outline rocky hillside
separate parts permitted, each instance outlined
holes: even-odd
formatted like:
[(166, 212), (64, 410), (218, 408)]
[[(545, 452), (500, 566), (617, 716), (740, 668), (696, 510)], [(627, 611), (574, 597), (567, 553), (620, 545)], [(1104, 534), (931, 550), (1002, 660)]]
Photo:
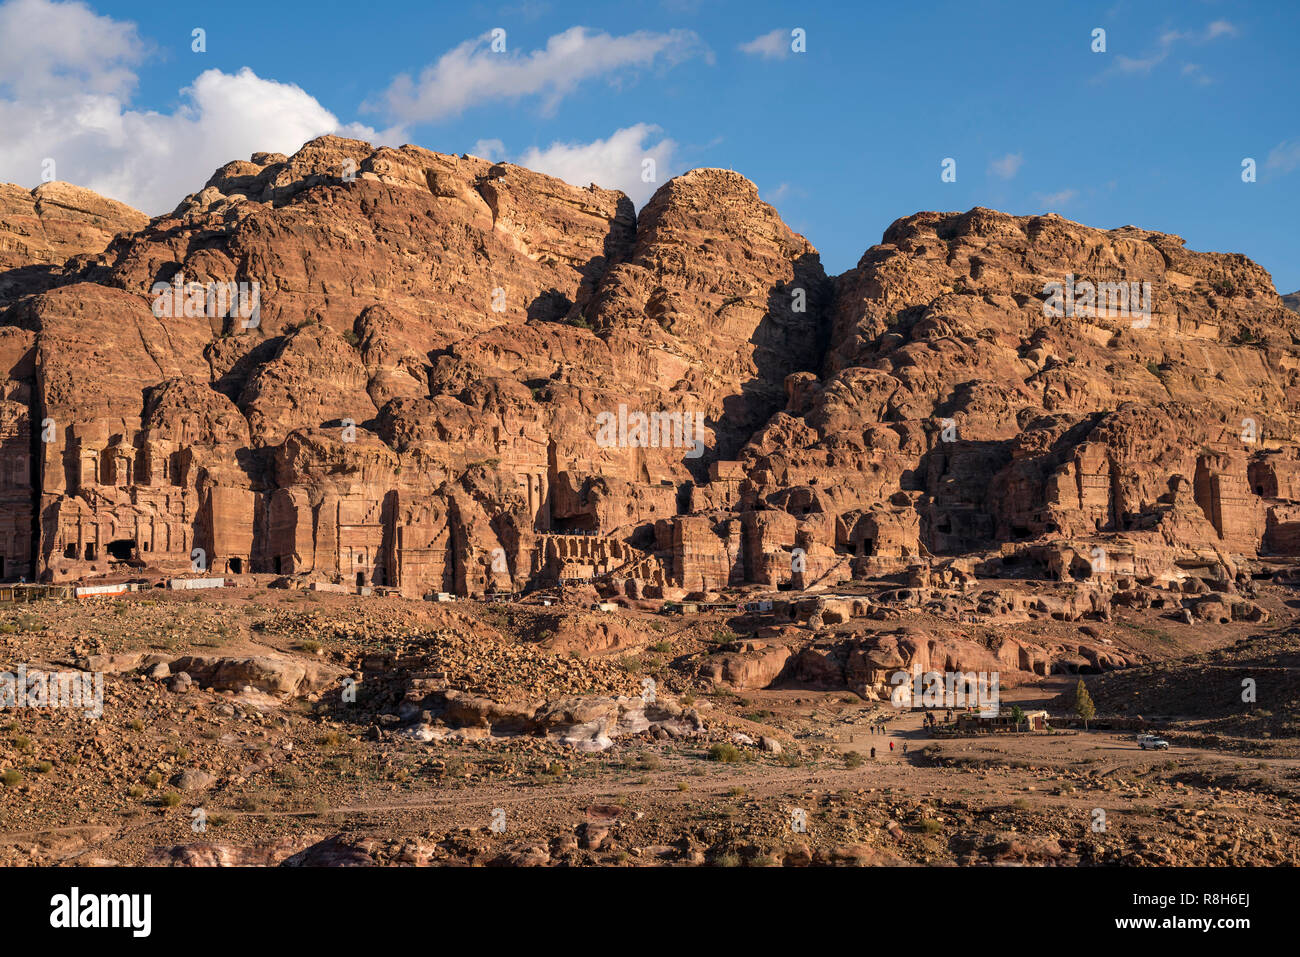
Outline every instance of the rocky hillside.
[(148, 217), (126, 205), (100, 196), (92, 191), (60, 182), (48, 182), (29, 192), (11, 184), (0, 184), (0, 308), (17, 297), (45, 288), (70, 257), (101, 253), (116, 233), (137, 231), (147, 225)]
[[(890, 551), (960, 554), (1018, 541), (1068, 541), (1122, 533), (1111, 561), (1148, 575), (1162, 572), (1169, 546), (1244, 554), (1290, 552), (1294, 417), (1297, 410), (1295, 316), (1283, 309), (1266, 272), (1242, 256), (1188, 252), (1179, 238), (1132, 228), (1098, 231), (1052, 216), (1019, 218), (979, 208), (964, 214), (923, 213), (896, 222), (853, 270), (838, 279), (830, 346), (821, 376), (795, 376), (790, 406), (751, 442), (743, 454), (755, 507), (789, 507), (837, 519), (836, 546), (850, 546), (859, 558)], [(1077, 282), (1150, 283), (1150, 314), (1045, 316), (1047, 286), (1073, 276)]]
[(827, 278), (816, 254), (736, 172), (698, 169), (665, 183), (638, 216), (621, 192), (573, 186), (513, 165), (324, 136), (292, 155), (262, 154), (224, 166), (171, 214), (151, 220), (62, 183), (0, 193), (0, 352), (8, 378), (0, 419), (0, 538), (5, 574), (67, 579), (154, 569), (278, 574), (393, 587), (413, 597), (579, 581), (628, 594), (667, 597), (739, 584), (833, 581), (897, 571), (942, 555), (1011, 564), (1028, 560), (1057, 577), (1099, 574), (1178, 578), (1199, 565), (1231, 579), (1243, 561), (1300, 549), (1300, 486), (1294, 442), (1300, 339), (1266, 272), (1242, 256), (1189, 252), (1178, 238), (1133, 227), (1101, 232), (1053, 216), (1016, 218), (988, 210), (919, 214), (897, 221), (845, 276)]

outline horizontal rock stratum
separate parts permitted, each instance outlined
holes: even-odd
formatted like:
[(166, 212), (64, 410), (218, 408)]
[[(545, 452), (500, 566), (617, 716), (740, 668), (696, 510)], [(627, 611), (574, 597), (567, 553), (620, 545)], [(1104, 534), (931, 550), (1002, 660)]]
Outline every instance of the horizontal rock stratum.
[(638, 215), (621, 192), (577, 187), (514, 165), (324, 136), (289, 157), (268, 153), (225, 165), (172, 213), (152, 219), (67, 184), (0, 188), (0, 348), (7, 383), (0, 411), (0, 552), (3, 575), (60, 581), (140, 571), (263, 573), (394, 587), (407, 596), (513, 590), (565, 581), (593, 582), (607, 593), (670, 597), (740, 584), (812, 586), (964, 557), (992, 565), (1035, 561), (1057, 576), (1123, 575), (1167, 579), (1198, 563), (1225, 566), (1300, 551), (1300, 481), (1294, 420), (1300, 407), (1300, 317), (1285, 308), (1266, 271), (1241, 255), (1189, 252), (1178, 237), (1131, 227), (1098, 231), (1054, 216), (1015, 217), (986, 209), (903, 217), (844, 276), (827, 277), (814, 250), (734, 171), (696, 169), (664, 184)]

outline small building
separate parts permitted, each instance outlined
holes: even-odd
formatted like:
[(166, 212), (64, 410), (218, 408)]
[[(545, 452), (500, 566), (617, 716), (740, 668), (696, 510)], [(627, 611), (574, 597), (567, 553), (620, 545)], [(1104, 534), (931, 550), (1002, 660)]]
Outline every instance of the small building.
[(960, 713), (956, 719), (956, 728), (959, 733), (1010, 733), (1018, 731), (1042, 732), (1049, 731), (1048, 714), (1045, 710), (1023, 711), (1019, 728), (1009, 709), (1003, 709), (996, 715), (986, 715), (977, 710)]

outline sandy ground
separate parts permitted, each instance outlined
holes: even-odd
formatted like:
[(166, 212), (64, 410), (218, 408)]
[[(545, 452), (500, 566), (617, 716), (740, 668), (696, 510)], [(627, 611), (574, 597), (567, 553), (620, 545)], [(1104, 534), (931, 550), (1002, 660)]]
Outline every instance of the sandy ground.
[[(1269, 756), (1245, 755), (1239, 746), (1192, 747), (1175, 742), (1168, 751), (1143, 751), (1129, 733), (1099, 730), (939, 739), (929, 737), (920, 712), (901, 712), (845, 691), (787, 689), (715, 694), (699, 688), (691, 668), (673, 669), (699, 654), (698, 628), (650, 617), (642, 623), (663, 646), (662, 693), (694, 701), (706, 730), (676, 739), (624, 737), (604, 752), (582, 753), (533, 735), (426, 744), (396, 733), (373, 713), (343, 714), (322, 695), (275, 695), (194, 688), (181, 694), (136, 669), (107, 675), (104, 716), (95, 723), (56, 709), (12, 709), (0, 714), (0, 771), (18, 772), (0, 787), (0, 864), (276, 863), (304, 850), (323, 863), (340, 848), (380, 864), (1114, 864), (1293, 864), (1300, 860), (1300, 815), (1294, 802), (1300, 774), (1292, 742), (1271, 740)], [(0, 611), (5, 659), (62, 668), (86, 654), (277, 654), (296, 660), (349, 663), (385, 648), (404, 654), (427, 645), (430, 631), (467, 636), (472, 650), (490, 627), (504, 643), (527, 642), (491, 610), (333, 596), (324, 601), (289, 592), (237, 589), (215, 597), (146, 596), (97, 605), (55, 604)], [(574, 657), (536, 654), (541, 682), (589, 683), (634, 694), (640, 680), (622, 658), (593, 658), (573, 678)], [(1004, 703), (1046, 706), (1078, 678), (1052, 677), (1004, 691)], [(741, 746), (735, 763), (711, 759), (709, 750), (738, 731), (781, 741), (781, 755)], [(464, 658), (479, 680), (510, 687), (512, 664), (495, 672), (491, 649)], [(192, 791), (178, 783), (187, 769), (211, 778)], [(888, 733), (872, 733), (871, 724), (884, 719)]]

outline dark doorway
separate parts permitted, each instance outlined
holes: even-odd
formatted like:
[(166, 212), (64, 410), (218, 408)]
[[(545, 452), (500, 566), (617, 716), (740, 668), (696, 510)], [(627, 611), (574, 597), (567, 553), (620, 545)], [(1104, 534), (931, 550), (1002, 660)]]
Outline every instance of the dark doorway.
[(356, 575), (356, 585), (360, 587), (365, 585), (365, 572), (358, 572)]
[(93, 543), (85, 543), (84, 560), (89, 561), (94, 561), (96, 558), (96, 545)]
[(119, 561), (128, 561), (132, 558), (137, 546), (136, 540), (132, 539), (112, 540), (107, 546), (107, 554), (113, 559)]
[(282, 573), (282, 557), (277, 555), (278, 556), (274, 556), (273, 563), (274, 573), (278, 575)]
[(238, 557), (233, 557), (228, 560), (228, 570), (234, 574), (242, 574), (242, 559)]

